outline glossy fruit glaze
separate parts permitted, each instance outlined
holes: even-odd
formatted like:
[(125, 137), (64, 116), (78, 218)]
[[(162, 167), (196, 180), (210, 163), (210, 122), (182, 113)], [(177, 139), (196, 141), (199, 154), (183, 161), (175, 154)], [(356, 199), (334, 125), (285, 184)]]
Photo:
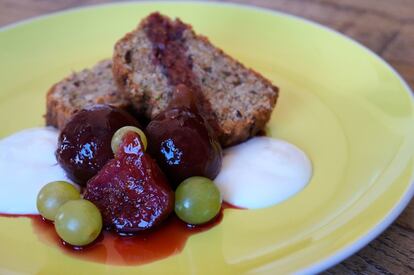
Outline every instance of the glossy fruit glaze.
[(109, 159), (113, 159), (113, 153), (111, 149), (111, 139), (116, 130), (126, 125), (139, 127), (137, 120), (127, 113), (123, 111), (107, 105), (97, 105), (82, 110), (75, 114), (72, 119), (68, 122), (59, 135), (58, 146), (56, 153), (56, 157), (58, 162), (66, 172), (69, 178), (82, 186), (101, 169)]
[(145, 152), (139, 135), (135, 132), (127, 132), (123, 137), (114, 159), (108, 161), (95, 177), (88, 181), (85, 193), (84, 198), (93, 202), (100, 210), (103, 218), (104, 226), (109, 229), (119, 232), (126, 233), (136, 232), (149, 229), (159, 224), (168, 217), (173, 210), (174, 206), (174, 193), (163, 173), (153, 159)]
[(75, 247), (64, 243), (58, 236), (52, 223), (43, 219), (40, 215), (16, 215), (0, 214), (0, 216), (12, 218), (30, 218), (32, 222), (34, 235), (35, 233), (41, 242), (48, 244), (52, 248), (58, 248), (68, 256), (77, 258), (81, 260), (114, 265), (137, 265), (149, 263), (169, 257), (179, 253), (183, 250), (187, 240), (190, 236), (206, 231), (220, 223), (223, 217), (223, 210), (229, 208), (237, 208), (223, 202), (222, 208), (218, 215), (210, 222), (206, 224), (194, 226), (189, 225), (183, 222), (173, 214), (160, 226), (150, 231), (128, 236), (119, 235), (113, 232), (103, 231), (96, 241), (91, 244), (84, 247)]
[(174, 92), (172, 100), (168, 108), (153, 119), (148, 125), (146, 129), (149, 145), (149, 152), (154, 156), (174, 187), (187, 178), (194, 176), (203, 176), (213, 180), (220, 171), (222, 162), (222, 150), (220, 145), (217, 140), (211, 127), (200, 113), (196, 103), (194, 94), (187, 87), (180, 85)]
[(147, 128), (147, 132), (149, 143), (149, 152), (156, 158), (162, 169), (167, 175), (175, 187), (183, 180), (192, 176), (202, 176), (214, 179), (220, 170), (222, 155), (220, 146), (209, 134), (200, 115), (192, 112), (188, 108), (182, 107), (170, 109), (162, 113), (149, 123)]

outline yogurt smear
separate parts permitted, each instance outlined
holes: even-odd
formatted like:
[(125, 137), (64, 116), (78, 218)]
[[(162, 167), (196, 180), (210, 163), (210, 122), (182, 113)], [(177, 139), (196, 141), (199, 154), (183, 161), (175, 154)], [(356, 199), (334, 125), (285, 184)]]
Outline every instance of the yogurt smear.
[(250, 209), (267, 207), (283, 201), (292, 196), (304, 188), (310, 180), (312, 173), (312, 165), (305, 153), (295, 146), (285, 141), (266, 137), (255, 137), (243, 143), (227, 149), (224, 153), (223, 163), (221, 171), (214, 181), (220, 190), (224, 201), (236, 206)]
[(36, 199), (38, 193), (43, 186), (49, 182), (60, 180), (70, 181), (66, 176), (64, 170), (58, 165), (54, 154), (57, 146), (58, 132), (52, 128), (34, 128), (18, 132), (10, 136), (0, 140), (0, 173), (2, 177), (0, 181), (0, 212), (7, 214), (37, 214)]

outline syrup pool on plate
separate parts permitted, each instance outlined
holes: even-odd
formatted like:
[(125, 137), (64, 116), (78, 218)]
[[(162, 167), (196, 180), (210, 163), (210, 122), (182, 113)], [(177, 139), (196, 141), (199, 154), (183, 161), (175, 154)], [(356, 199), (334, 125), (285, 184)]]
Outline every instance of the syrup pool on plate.
[(54, 227), (52, 223), (44, 220), (38, 215), (31, 215), (32, 222), (34, 233), (38, 236), (39, 240), (52, 246), (59, 246), (65, 254), (82, 260), (115, 265), (137, 265), (144, 264), (163, 259), (170, 256), (180, 253), (184, 248), (186, 242), (190, 236), (206, 231), (218, 224), (223, 219), (223, 209), (235, 208), (224, 203), (220, 212), (215, 219), (208, 223), (200, 226), (191, 227), (183, 222), (173, 214), (160, 226), (153, 230), (139, 234), (130, 236), (121, 236), (113, 232), (103, 231), (96, 241), (84, 248), (74, 247), (64, 244), (57, 235)]

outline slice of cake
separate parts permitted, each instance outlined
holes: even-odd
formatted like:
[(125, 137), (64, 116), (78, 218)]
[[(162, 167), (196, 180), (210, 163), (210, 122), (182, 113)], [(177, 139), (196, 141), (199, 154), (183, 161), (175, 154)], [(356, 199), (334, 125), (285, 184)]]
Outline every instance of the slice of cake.
[(48, 91), (46, 101), (47, 101), (46, 124), (61, 129), (71, 117), (73, 114), (89, 105), (102, 104), (108, 104), (118, 108), (126, 109), (130, 104), (125, 95), (119, 92), (112, 75), (112, 60), (103, 60), (90, 69), (85, 69), (79, 72), (74, 73), (68, 77), (57, 83)]
[(221, 144), (227, 146), (241, 142), (254, 135), (265, 126), (270, 117), (278, 96), (278, 88), (274, 86), (265, 78), (251, 69), (247, 68), (210, 43), (206, 37), (198, 35), (193, 31), (191, 26), (184, 23), (178, 19), (173, 20), (158, 13), (153, 13), (144, 19), (136, 29), (126, 35), (115, 44), (113, 59), (113, 74), (120, 91), (130, 99), (131, 103), (138, 111), (144, 113), (150, 120), (166, 108), (177, 85), (184, 85), (191, 89), (201, 99), (203, 112), (215, 130)]

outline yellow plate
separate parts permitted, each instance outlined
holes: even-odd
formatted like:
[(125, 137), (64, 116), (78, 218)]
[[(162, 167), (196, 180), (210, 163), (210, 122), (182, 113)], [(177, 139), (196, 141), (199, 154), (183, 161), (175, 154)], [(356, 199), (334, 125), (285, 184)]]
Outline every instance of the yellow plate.
[(341, 35), (316, 24), (284, 14), (240, 6), (185, 2), (187, 3), (133, 3), (109, 5), (75, 10), (33, 20), (2, 29), (0, 33), (0, 138), (24, 128), (43, 125), (43, 115), (45, 111), (45, 94), (48, 88), (72, 71), (91, 66), (100, 59), (111, 56), (114, 42), (136, 26), (139, 20), (150, 12), (158, 10), (171, 16), (177, 16), (192, 24), (197, 32), (207, 35), (212, 42), (248, 66), (260, 72), (281, 88), (281, 96), (268, 127), (272, 136), (288, 140), (306, 151), (313, 163), (314, 173), (310, 184), (293, 198), (273, 207), (252, 211), (226, 210), (223, 221), (211, 230), (191, 237), (182, 252), (163, 260), (140, 266), (112, 266), (84, 261), (64, 255), (61, 250), (38, 240), (28, 219), (0, 218), (0, 273), (85, 274), (172, 273), (226, 274), (248, 272), (271, 274), (303, 271), (308, 272), (320, 271), (342, 260), (372, 240), (393, 221), (406, 205), (413, 194), (414, 108), (409, 88), (392, 68), (368, 50)]

